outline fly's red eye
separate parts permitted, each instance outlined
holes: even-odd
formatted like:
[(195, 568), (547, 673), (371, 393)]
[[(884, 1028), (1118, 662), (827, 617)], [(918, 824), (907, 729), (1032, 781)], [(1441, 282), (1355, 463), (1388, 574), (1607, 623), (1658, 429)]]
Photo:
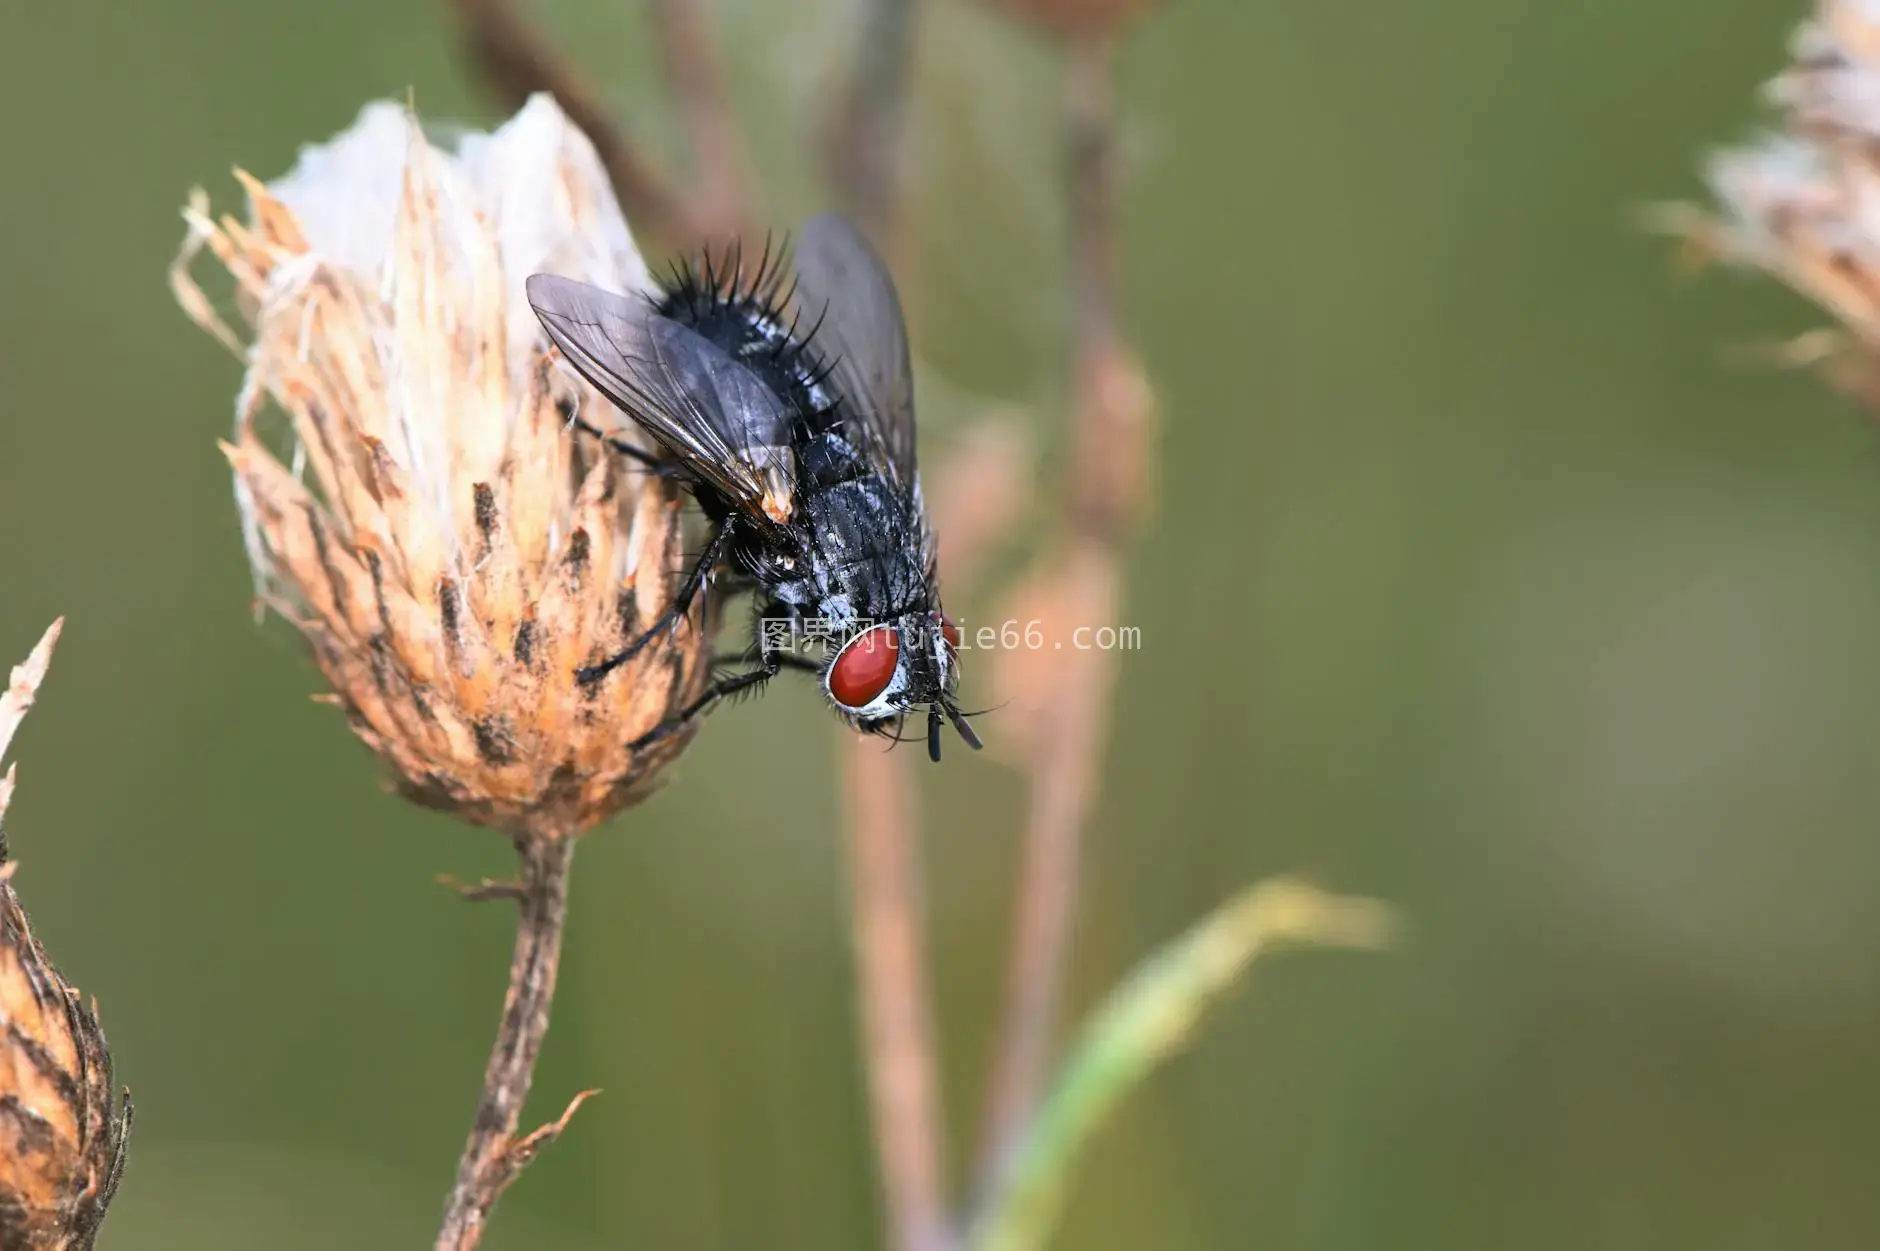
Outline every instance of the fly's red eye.
[(861, 708), (875, 700), (888, 685), (896, 670), (898, 659), (898, 635), (891, 625), (879, 625), (859, 634), (845, 645), (830, 668), (827, 688), (836, 702), (848, 708)]
[(940, 629), (944, 639), (950, 650), (957, 651), (961, 644), (961, 634), (956, 624), (942, 612), (933, 612), (931, 616)]

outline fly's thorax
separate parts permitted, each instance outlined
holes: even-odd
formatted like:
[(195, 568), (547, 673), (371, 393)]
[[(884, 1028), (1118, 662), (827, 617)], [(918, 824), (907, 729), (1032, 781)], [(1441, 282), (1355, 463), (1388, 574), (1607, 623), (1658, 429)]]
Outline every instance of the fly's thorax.
[(762, 266), (748, 282), (740, 282), (734, 265), (720, 273), (708, 256), (676, 272), (671, 289), (656, 307), (661, 315), (691, 329), (755, 373), (768, 388), (780, 396), (802, 425), (813, 421), (817, 414), (834, 409), (836, 397), (827, 384), (824, 363), (802, 340), (793, 321), (786, 314), (776, 280), (783, 272)]
[(796, 448), (797, 465), (800, 481), (812, 492), (831, 488), (868, 475), (865, 459), (845, 430), (832, 428), (808, 433)]
[(846, 598), (856, 617), (882, 622), (922, 608), (934, 599), (925, 529), (906, 497), (884, 478), (873, 475), (812, 494), (805, 504), (810, 546), (810, 575), (816, 582), (820, 599)]

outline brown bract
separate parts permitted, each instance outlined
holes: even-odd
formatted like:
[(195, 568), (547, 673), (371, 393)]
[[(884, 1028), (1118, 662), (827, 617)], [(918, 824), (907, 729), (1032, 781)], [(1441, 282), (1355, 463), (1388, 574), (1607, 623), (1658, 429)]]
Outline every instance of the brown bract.
[(0, 1246), (27, 1251), (78, 1251), (89, 1246), (117, 1184), (130, 1117), (129, 1101), (116, 1105), (110, 1058), (95, 1013), (53, 968), (33, 935), (11, 884), (0, 884)]
[[(0, 837), (0, 1246), (13, 1251), (88, 1251), (121, 1174), (130, 1116), (128, 1096), (121, 1105), (115, 1099), (110, 1056), (95, 1014), (53, 968), (31, 930), (10, 881), (15, 865), (5, 862), (5, 841)], [(7, 689), (0, 693), (0, 753), (31, 702), (44, 673), (60, 628), (56, 622), (25, 664), (14, 669)], [(11, 794), (13, 776), (10, 768), (0, 786), (0, 809)]]
[[(212, 219), (201, 191), (184, 212), (191, 229), (172, 281), (185, 312), (247, 362), (233, 440), (227, 446), (260, 600), (297, 624), (357, 733), (391, 764), (401, 789), (417, 801), (511, 833), (578, 834), (641, 795), (690, 736), (679, 732), (636, 754), (625, 746), (666, 719), (708, 680), (709, 623), (700, 613), (593, 688), (576, 683), (575, 671), (616, 651), (666, 609), (681, 554), (680, 494), (569, 427), (572, 414), (634, 440), (605, 400), (556, 363), (522, 292), (530, 273), (555, 272), (619, 291), (650, 290), (650, 280), (591, 145), (547, 96), (537, 96), (496, 133), (464, 135), (448, 152), (426, 140), (407, 108), (378, 102), (332, 143), (306, 149), (290, 175), (268, 185), (238, 173), (248, 197), (248, 220)], [(188, 262), (205, 247), (230, 271), (251, 336), (244, 344), (189, 276)], [(288, 418), (282, 438), (264, 430), (267, 400)]]

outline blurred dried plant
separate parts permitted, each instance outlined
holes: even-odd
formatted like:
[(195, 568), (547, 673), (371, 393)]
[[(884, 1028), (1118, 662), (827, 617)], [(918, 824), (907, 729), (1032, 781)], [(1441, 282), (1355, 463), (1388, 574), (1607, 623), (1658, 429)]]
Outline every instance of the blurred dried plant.
[[(122, 1175), (132, 1112), (128, 1091), (118, 1102), (110, 1054), (93, 1006), (59, 975), (32, 931), (11, 882), (17, 865), (8, 859), (5, 835), (0, 832), (0, 1246), (15, 1251), (89, 1251)], [(58, 620), (47, 631), (26, 662), (13, 669), (7, 689), (0, 693), (0, 760), (43, 681), (63, 622)], [(0, 821), (4, 820), (16, 778), (11, 766), (0, 779)]]
[[(508, 995), (477, 1115), (437, 1245), (472, 1247), (501, 1189), (566, 1119), (518, 1141), (515, 1131), (550, 1013), (574, 838), (644, 795), (693, 735), (693, 724), (634, 748), (702, 689), (709, 676), (710, 608), (702, 604), (674, 635), (590, 687), (576, 683), (576, 670), (617, 652), (668, 607), (683, 534), (677, 491), (572, 429), (576, 416), (625, 441), (609, 406), (569, 372), (557, 369), (522, 287), (529, 274), (555, 272), (627, 293), (651, 284), (596, 150), (549, 96), (536, 96), (495, 133), (463, 135), (452, 152), (431, 145), (407, 107), (377, 102), (333, 142), (305, 149), (291, 174), (268, 185), (237, 171), (249, 201), (248, 221), (212, 217), (201, 191), (184, 211), (189, 230), (171, 280), (184, 311), (246, 362), (230, 459), (259, 598), (298, 626), (356, 733), (390, 765), (399, 789), (417, 802), (510, 834), (521, 862), (520, 881), (476, 887), (470, 898), (514, 898), (520, 915)], [(206, 247), (228, 269), (254, 338), (244, 345), (190, 276), (189, 263)], [(288, 416), (290, 451), (277, 453), (258, 421), (268, 397)]]
[(1706, 173), (1720, 208), (1715, 212), (1688, 205), (1661, 206), (1649, 215), (1649, 224), (1685, 237), (1695, 261), (1717, 259), (1769, 273), (1824, 308), (1842, 323), (1843, 331), (1814, 331), (1795, 340), (1780, 356), (1790, 363), (1824, 366), (1833, 381), (1880, 409), (1880, 8), (1865, 0), (1817, 0), (1814, 15), (1799, 26), (1791, 42), (1792, 63), (1765, 86), (1764, 97), (1778, 111), (1778, 127), (1749, 143), (1718, 153), (1709, 160)]

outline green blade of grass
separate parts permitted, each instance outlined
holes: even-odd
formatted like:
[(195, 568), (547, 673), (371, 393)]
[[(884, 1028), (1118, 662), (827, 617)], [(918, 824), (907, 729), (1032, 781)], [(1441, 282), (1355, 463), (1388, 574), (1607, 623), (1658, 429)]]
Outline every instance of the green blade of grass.
[(1290, 879), (1274, 879), (1247, 888), (1149, 958), (1108, 995), (1085, 1024), (1038, 1113), (1004, 1171), (1002, 1184), (969, 1234), (972, 1251), (1041, 1251), (1054, 1227), (1076, 1156), (1121, 1099), (1190, 1039), (1201, 1018), (1257, 956), (1283, 945), (1308, 944), (1374, 949), (1389, 942), (1394, 922), (1388, 906), (1370, 899), (1335, 896)]

